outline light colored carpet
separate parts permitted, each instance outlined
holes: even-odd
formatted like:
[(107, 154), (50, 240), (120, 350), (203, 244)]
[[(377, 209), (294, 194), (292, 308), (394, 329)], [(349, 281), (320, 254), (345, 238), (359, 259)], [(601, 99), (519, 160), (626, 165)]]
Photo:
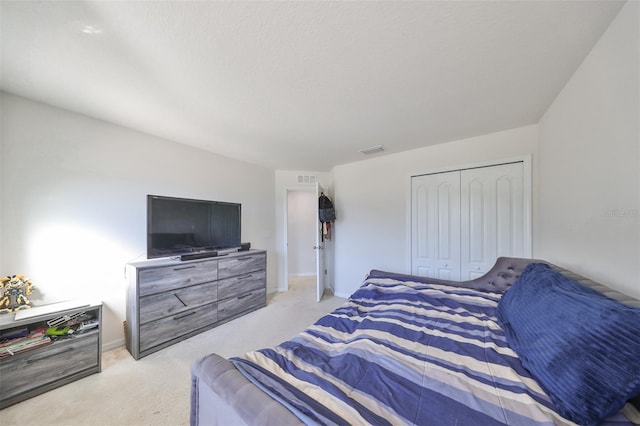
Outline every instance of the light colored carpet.
[(327, 294), (319, 304), (315, 300), (315, 277), (291, 279), (289, 292), (271, 294), (266, 307), (136, 361), (130, 355), (123, 346), (103, 353), (102, 372), (88, 377), (30, 399), (0, 411), (0, 425), (22, 425), (189, 425), (190, 366), (196, 358), (214, 352), (226, 357), (236, 356), (255, 349), (274, 346), (292, 337), (306, 328), (322, 316), (344, 303), (344, 299)]

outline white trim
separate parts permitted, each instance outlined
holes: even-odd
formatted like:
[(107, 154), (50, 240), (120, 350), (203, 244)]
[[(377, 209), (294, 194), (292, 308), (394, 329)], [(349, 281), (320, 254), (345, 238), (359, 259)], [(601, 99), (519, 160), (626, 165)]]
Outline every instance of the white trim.
[(526, 165), (528, 162), (530, 168), (531, 156), (529, 153), (524, 155), (492, 160), (488, 160), (460, 165), (454, 166), (448, 166), (431, 169), (424, 171), (413, 172), (409, 173), (409, 178), (416, 176), (455, 171), (477, 168), (494, 166), (511, 163), (522, 162)]
[(352, 295), (348, 293), (337, 292), (333, 294), (335, 295), (333, 296), (339, 297), (345, 299), (350, 299), (348, 298)]
[(524, 155), (493, 160), (489, 160), (455, 166), (449, 166), (436, 168), (418, 172), (411, 172), (407, 174), (406, 197), (407, 198), (406, 209), (407, 224), (406, 231), (409, 257), (408, 255), (406, 269), (408, 274), (411, 274), (412, 269), (412, 225), (411, 221), (412, 205), (411, 186), (412, 178), (417, 176), (456, 171), (484, 167), (488, 167), (512, 163), (522, 162), (523, 166), (524, 216), (525, 239), (524, 244), (524, 256), (528, 258), (532, 257), (532, 198), (533, 194), (532, 181), (532, 154), (524, 154)]
[(532, 257), (532, 238), (533, 233), (532, 224), (532, 199), (533, 195), (532, 174), (532, 159), (531, 155), (527, 155), (522, 158), (523, 164), (523, 188), (525, 196), (524, 199), (524, 225), (526, 230), (524, 244), (524, 256), (528, 258)]
[(124, 337), (119, 339), (118, 339), (108, 342), (104, 342), (102, 346), (102, 352), (108, 351), (114, 349), (124, 346), (125, 346), (125, 341)]
[(409, 255), (407, 257), (405, 269), (405, 274), (411, 275), (412, 269), (412, 259), (413, 255), (412, 248), (412, 185), (412, 179), (415, 174), (411, 174), (407, 177), (406, 194), (406, 233), (407, 237), (406, 239), (408, 247), (407, 248), (407, 252)]
[(307, 272), (303, 273), (288, 274), (288, 277), (298, 278), (301, 277), (315, 277), (317, 274), (314, 272), (310, 272), (306, 273)]

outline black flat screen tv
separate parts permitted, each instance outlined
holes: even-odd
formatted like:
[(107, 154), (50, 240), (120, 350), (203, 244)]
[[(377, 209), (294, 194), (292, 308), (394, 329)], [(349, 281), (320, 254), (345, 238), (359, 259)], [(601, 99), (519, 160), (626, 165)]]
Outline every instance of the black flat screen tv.
[(194, 253), (209, 252), (240, 247), (241, 241), (241, 204), (226, 202), (189, 199), (152, 195), (147, 195), (147, 258), (166, 257)]

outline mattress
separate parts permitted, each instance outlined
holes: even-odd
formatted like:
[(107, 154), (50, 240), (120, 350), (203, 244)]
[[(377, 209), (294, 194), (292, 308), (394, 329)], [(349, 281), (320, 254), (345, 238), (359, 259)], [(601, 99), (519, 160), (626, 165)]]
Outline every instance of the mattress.
[[(214, 356), (198, 361), (193, 368), (192, 424), (232, 422), (236, 424), (352, 424), (486, 425), (497, 424), (517, 425), (575, 424), (557, 413), (550, 398), (522, 364), (517, 354), (509, 345), (497, 318), (497, 306), (504, 292), (526, 263), (518, 262), (517, 269), (507, 265), (503, 257), (501, 268), (507, 272), (490, 272), (487, 279), (474, 282), (456, 283), (374, 271), (344, 305), (322, 318), (302, 333), (275, 347), (253, 351), (227, 361)], [(211, 376), (222, 373), (240, 385), (223, 389), (218, 386), (203, 386), (203, 372)], [(202, 415), (202, 388), (227, 404)], [(606, 419), (604, 424), (632, 424), (621, 412)], [(208, 361), (217, 364), (214, 372), (203, 365)], [(262, 401), (253, 405), (253, 396)], [(222, 387), (232, 382), (221, 380)]]
[(516, 354), (509, 347), (496, 318), (496, 308), (501, 294), (449, 286), (386, 278), (367, 279), (346, 304), (318, 321), (298, 336), (273, 348), (255, 351), (230, 360), (246, 376), (275, 398), (288, 404), (299, 418), (309, 424), (427, 424), (433, 422), (444, 424), (562, 424), (567, 422), (554, 412), (551, 401), (519, 362)]

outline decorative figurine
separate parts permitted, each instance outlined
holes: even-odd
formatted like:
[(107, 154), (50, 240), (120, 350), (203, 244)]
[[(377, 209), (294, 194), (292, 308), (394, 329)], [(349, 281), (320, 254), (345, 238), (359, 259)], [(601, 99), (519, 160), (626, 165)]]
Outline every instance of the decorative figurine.
[(0, 279), (0, 314), (14, 312), (19, 310), (31, 308), (31, 303), (27, 296), (32, 294), (33, 285), (30, 280), (23, 275), (14, 275), (12, 276), (7, 276)]

